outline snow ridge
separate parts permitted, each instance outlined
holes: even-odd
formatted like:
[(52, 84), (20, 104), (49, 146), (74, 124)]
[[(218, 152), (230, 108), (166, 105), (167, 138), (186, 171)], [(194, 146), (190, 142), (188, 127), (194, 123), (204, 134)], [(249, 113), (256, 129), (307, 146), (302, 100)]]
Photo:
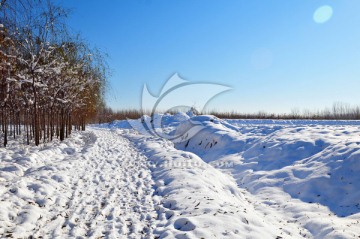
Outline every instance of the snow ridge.
[[(238, 187), (233, 179), (217, 170), (192, 153), (175, 149), (173, 144), (167, 140), (126, 133), (127, 137), (149, 158), (152, 166), (152, 173), (155, 184), (155, 198), (157, 202), (158, 223), (154, 232), (162, 238), (248, 238), (251, 234), (251, 238), (303, 238), (309, 235), (307, 231), (294, 225), (288, 223), (275, 212), (269, 213), (269, 209), (263, 210), (258, 210), (250, 194)], [(119, 134), (123, 136), (123, 131), (119, 130)]]

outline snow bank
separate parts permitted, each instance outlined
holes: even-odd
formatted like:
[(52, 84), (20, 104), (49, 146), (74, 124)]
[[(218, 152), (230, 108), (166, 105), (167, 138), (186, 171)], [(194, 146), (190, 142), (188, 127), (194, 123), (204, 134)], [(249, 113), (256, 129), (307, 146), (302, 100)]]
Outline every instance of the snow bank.
[[(176, 144), (176, 148), (192, 152), (198, 155), (205, 161), (232, 175), (242, 187), (257, 195), (264, 194), (261, 198), (265, 202), (277, 197), (273, 192), (278, 191), (278, 196), (299, 206), (303, 210), (294, 209), (283, 213), (290, 213), (294, 217), (301, 217), (305, 227), (317, 237), (332, 236), (346, 236), (350, 238), (356, 235), (360, 235), (360, 144), (360, 130), (358, 126), (350, 125), (350, 121), (342, 122), (332, 121), (322, 122), (323, 125), (316, 125), (320, 122), (290, 121), (281, 121), (278, 125), (274, 120), (269, 124), (264, 124), (264, 121), (243, 120), (220, 120), (213, 117), (202, 117), (192, 118), (187, 122), (182, 122), (176, 129), (178, 134), (184, 133), (184, 141)], [(190, 122), (195, 120), (204, 126), (203, 130), (192, 137), (187, 137), (186, 132)], [(274, 204), (289, 207), (289, 203), (279, 201)], [(312, 215), (314, 211), (312, 205), (317, 205), (316, 215)], [(232, 168), (220, 168), (224, 165), (232, 165)], [(331, 217), (325, 221), (323, 217)], [(305, 219), (311, 215), (311, 220)]]
[[(37, 222), (44, 220), (49, 208), (54, 207), (63, 207), (67, 201), (68, 194), (59, 192), (68, 182), (69, 178), (64, 177), (64, 172), (70, 170), (74, 163), (68, 159), (71, 155), (79, 153), (77, 144), (83, 145), (84, 139), (79, 135), (72, 140), (68, 140), (67, 143), (54, 142), (47, 146), (38, 147), (24, 146), (15, 141), (11, 141), (7, 148), (0, 148), (0, 196), (1, 200), (0, 207), (0, 235), (4, 235), (4, 237), (27, 238), (35, 230), (35, 226)], [(91, 135), (89, 135), (85, 140), (91, 141)]]
[[(290, 225), (285, 221), (273, 214), (267, 216), (268, 212), (255, 210), (254, 205), (246, 191), (239, 189), (233, 179), (217, 170), (192, 153), (175, 149), (173, 144), (167, 140), (139, 135), (128, 135), (129, 140), (142, 150), (151, 162), (152, 174), (156, 185), (155, 194), (158, 201), (157, 211), (159, 223), (154, 234), (159, 234), (161, 238), (247, 238), (250, 234), (252, 238), (302, 238), (307, 232), (298, 228), (294, 225)], [(123, 135), (123, 131), (118, 130), (119, 134)]]

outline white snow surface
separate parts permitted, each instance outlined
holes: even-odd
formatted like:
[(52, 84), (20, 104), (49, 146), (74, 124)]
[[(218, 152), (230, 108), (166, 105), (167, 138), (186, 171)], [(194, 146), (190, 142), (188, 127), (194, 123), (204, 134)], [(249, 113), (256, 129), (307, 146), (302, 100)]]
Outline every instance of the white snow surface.
[(280, 213), (289, 222), (294, 223), (310, 232), (312, 238), (355, 238), (360, 236), (360, 134), (359, 121), (281, 121), (277, 122), (273, 120), (221, 120), (212, 116), (192, 117), (192, 121), (199, 121), (205, 128), (191, 138), (186, 138), (186, 133), (189, 127), (194, 122), (184, 121), (176, 128), (178, 134), (185, 133), (183, 142), (176, 144), (176, 148), (195, 153), (205, 161), (221, 171), (232, 176), (241, 188), (245, 188), (249, 192), (262, 204), (268, 205)]
[(27, 238), (31, 236), (35, 238), (141, 238), (153, 238), (153, 230), (156, 216), (153, 199), (153, 182), (146, 158), (135, 149), (128, 140), (107, 130), (89, 130), (83, 134), (75, 133), (72, 139), (68, 139), (63, 143), (52, 143), (42, 148), (29, 147), (13, 145), (6, 149), (1, 148), (0, 179), (0, 238), (6, 237), (13, 238)]
[[(84, 132), (78, 132), (63, 142), (53, 142), (40, 147), (23, 146), (14, 140), (6, 149), (0, 147), (0, 237), (19, 238), (123, 238), (279, 238), (360, 238), (360, 134), (359, 121), (331, 121), (221, 120), (213, 116), (190, 116), (182, 113), (175, 115), (155, 115), (162, 120), (164, 131), (173, 134), (183, 134), (182, 142), (168, 140), (149, 134), (143, 124), (150, 121), (150, 117), (132, 121), (132, 125), (139, 126), (135, 131), (127, 121), (115, 121), (109, 124), (94, 125)], [(202, 130), (194, 135), (186, 134), (194, 122), (203, 126)]]

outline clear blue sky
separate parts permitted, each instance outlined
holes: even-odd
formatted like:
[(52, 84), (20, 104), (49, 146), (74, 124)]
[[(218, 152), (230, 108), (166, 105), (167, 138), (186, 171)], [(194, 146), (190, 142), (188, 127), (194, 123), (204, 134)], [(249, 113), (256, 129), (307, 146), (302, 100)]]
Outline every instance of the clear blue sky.
[[(157, 94), (168, 78), (176, 72), (185, 79), (194, 82), (200, 81), (220, 83), (231, 86), (233, 90), (217, 96), (208, 105), (207, 109), (232, 110), (247, 112), (255, 112), (262, 110), (269, 112), (288, 112), (293, 108), (321, 109), (338, 101), (346, 102), (355, 105), (360, 105), (360, 1), (356, 0), (337, 1), (333, 0), (296, 0), (292, 1), (280, 0), (110, 0), (103, 1), (87, 0), (63, 0), (63, 6), (73, 9), (68, 23), (75, 32), (80, 32), (89, 43), (100, 48), (109, 54), (109, 64), (113, 71), (107, 96), (107, 104), (115, 109), (140, 107), (142, 86), (146, 83), (152, 93)], [(324, 5), (332, 6), (333, 14), (325, 23), (318, 23), (318, 17), (314, 19), (315, 10)], [(326, 18), (331, 16), (324, 16), (320, 14), (320, 18)]]

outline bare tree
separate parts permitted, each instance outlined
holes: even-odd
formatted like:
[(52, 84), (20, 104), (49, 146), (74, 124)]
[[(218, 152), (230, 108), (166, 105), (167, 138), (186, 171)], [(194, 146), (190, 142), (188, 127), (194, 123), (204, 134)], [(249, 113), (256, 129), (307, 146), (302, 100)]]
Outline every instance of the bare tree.
[[(78, 38), (72, 38), (67, 31), (63, 20), (66, 15), (66, 11), (55, 5), (49, 0), (9, 0), (0, 6), (4, 17), (0, 17), (0, 33), (0, 98), (1, 102), (0, 113), (1, 130), (3, 134), (3, 145), (6, 146), (9, 134), (14, 137), (24, 132), (28, 145), (33, 139), (36, 146), (56, 137), (62, 140), (70, 135), (73, 128), (85, 130), (85, 122), (96, 115), (97, 107), (102, 104), (107, 68), (102, 54), (97, 49), (91, 49)], [(28, 8), (29, 4), (36, 8)]]

